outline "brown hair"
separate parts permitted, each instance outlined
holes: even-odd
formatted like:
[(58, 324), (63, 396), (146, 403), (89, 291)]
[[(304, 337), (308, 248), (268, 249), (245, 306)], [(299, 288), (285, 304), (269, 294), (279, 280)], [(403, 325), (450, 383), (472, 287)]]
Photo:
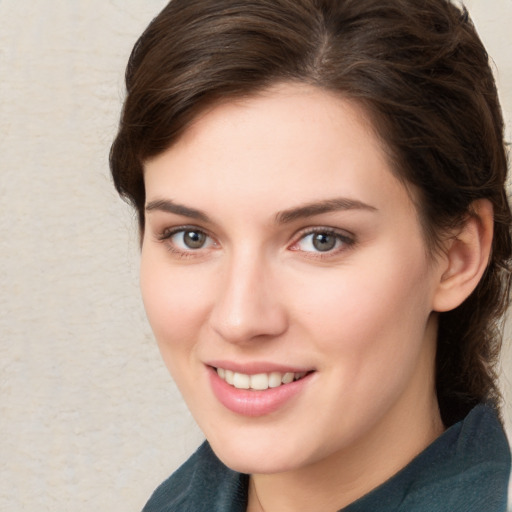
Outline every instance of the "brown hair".
[(172, 0), (152, 22), (133, 48), (126, 72), (127, 93), (119, 130), (111, 150), (110, 163), (116, 189), (136, 207), (142, 233), (144, 226), (143, 162), (169, 148), (204, 107), (223, 99), (251, 95), (278, 82), (291, 81), (306, 83), (336, 92), (364, 106), (386, 148), (398, 177), (419, 191), (418, 208), (429, 246), (433, 247), (445, 229), (455, 227), (470, 213), (473, 200), (487, 197), (494, 205), (495, 229), (491, 258), (486, 273), (472, 295), (457, 309), (440, 315), (436, 376), (437, 392), (443, 420), (447, 426), (459, 420), (478, 402), (500, 403), (495, 368), (501, 345), (501, 321), (508, 302), (510, 282), (509, 260), (511, 256), (511, 216), (505, 190), (507, 161), (503, 140), (503, 121), (488, 56), (466, 12), (443, 0)]

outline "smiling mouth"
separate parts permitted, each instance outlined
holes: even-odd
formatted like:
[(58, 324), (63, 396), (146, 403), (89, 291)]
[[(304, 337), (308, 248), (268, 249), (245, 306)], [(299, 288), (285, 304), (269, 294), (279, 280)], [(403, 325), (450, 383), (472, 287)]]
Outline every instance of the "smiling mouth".
[(266, 390), (270, 388), (277, 388), (301, 379), (312, 372), (302, 372), (298, 373), (288, 372), (284, 373), (278, 372), (262, 373), (250, 375), (232, 371), (220, 367), (214, 368), (217, 374), (223, 381), (237, 389), (260, 391)]

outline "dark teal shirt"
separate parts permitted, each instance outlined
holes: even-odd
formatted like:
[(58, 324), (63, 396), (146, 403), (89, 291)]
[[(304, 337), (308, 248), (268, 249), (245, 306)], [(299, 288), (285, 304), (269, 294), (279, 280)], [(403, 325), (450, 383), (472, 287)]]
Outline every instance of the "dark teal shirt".
[[(340, 512), (505, 512), (507, 503), (507, 489), (511, 468), (510, 450), (502, 427), (493, 409), (484, 405), (479, 405), (472, 410), (464, 420), (452, 426), (406, 466), (390, 479)], [(157, 488), (142, 512), (246, 512), (247, 500), (248, 476), (229, 470), (214, 454), (206, 441), (172, 476)]]

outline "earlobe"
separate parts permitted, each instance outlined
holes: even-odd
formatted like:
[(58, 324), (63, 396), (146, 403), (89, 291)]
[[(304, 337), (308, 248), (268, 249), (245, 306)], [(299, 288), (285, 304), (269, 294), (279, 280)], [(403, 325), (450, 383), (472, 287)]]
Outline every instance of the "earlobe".
[(473, 202), (470, 207), (470, 212), (460, 231), (448, 241), (439, 280), (433, 302), (433, 310), (439, 312), (448, 311), (456, 308), (471, 294), (480, 281), (487, 267), (491, 251), (493, 235), (493, 207), (490, 201), (486, 199), (481, 199)]

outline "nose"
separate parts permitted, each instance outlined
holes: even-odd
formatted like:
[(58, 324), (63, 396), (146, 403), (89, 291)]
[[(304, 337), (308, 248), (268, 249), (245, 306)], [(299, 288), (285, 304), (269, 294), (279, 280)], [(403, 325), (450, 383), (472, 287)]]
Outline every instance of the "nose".
[(215, 332), (228, 342), (237, 344), (276, 337), (284, 333), (288, 327), (288, 317), (285, 306), (280, 299), (277, 280), (273, 276), (272, 267), (261, 258), (248, 254), (232, 258), (219, 280), (217, 299), (211, 313), (210, 320), (211, 326)]

